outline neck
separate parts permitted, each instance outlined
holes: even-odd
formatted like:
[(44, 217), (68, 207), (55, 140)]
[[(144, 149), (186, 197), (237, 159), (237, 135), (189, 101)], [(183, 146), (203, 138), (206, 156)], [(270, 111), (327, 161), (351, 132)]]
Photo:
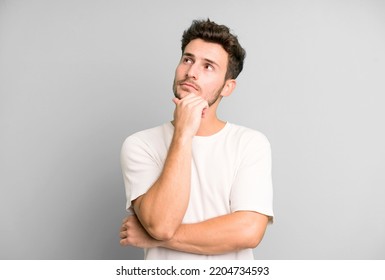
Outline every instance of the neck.
[(200, 126), (198, 130), (196, 135), (199, 136), (209, 136), (214, 134), (220, 131), (226, 124), (227, 123), (221, 120), (217, 117), (217, 109), (221, 98), (217, 98), (219, 99), (206, 110), (205, 115), (201, 120)]
[(209, 136), (214, 134), (220, 131), (226, 124), (227, 123), (218, 119), (214, 122), (212, 123), (208, 123), (202, 119), (202, 121), (199, 129), (198, 130), (196, 135), (199, 136)]

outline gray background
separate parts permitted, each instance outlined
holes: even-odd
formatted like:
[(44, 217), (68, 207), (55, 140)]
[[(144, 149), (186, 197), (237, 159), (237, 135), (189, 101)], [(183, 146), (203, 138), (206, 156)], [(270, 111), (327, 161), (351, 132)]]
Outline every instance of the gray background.
[(151, 1), (98, 1), (2, 0), (0, 7), (0, 259), (140, 259), (143, 255), (140, 249), (120, 248), (118, 234), (121, 219), (125, 216), (125, 196), (119, 161), (120, 145), (131, 133), (171, 120), (173, 108), (171, 87), (175, 68), (180, 56), (180, 40), (182, 32), (196, 18), (210, 18), (231, 27), (248, 52), (245, 68), (238, 81), (238, 86), (233, 95), (223, 100), (219, 113), (223, 119), (259, 130), (267, 135), (272, 145), (276, 223), (268, 229), (262, 244), (254, 252), (258, 259), (385, 259), (384, 121), (385, 67), (385, 1), (379, 1)]

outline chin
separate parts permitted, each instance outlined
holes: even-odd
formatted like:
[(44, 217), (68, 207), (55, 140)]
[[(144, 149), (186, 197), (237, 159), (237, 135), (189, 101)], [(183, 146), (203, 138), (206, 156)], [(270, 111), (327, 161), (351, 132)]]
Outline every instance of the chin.
[(179, 99), (181, 99), (188, 95), (188, 94), (193, 93), (195, 92), (193, 92), (187, 91), (182, 89), (178, 89), (177, 92), (174, 92), (174, 96)]

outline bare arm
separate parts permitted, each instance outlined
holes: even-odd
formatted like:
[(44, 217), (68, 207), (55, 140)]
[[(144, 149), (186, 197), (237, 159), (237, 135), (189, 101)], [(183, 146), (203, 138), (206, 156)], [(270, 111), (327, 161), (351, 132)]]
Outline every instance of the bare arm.
[(147, 192), (133, 201), (134, 210), (142, 225), (151, 236), (159, 240), (169, 240), (173, 236), (180, 225), (185, 214), (189, 201), (191, 174), (191, 159), (192, 139), (199, 127), (203, 109), (207, 107), (207, 102), (203, 99), (197, 96), (191, 94), (180, 100), (174, 99), (176, 106), (174, 117), (174, 124), (175, 128), (173, 137), (163, 169), (160, 176)]
[(191, 224), (181, 224), (172, 239), (165, 241), (160, 241), (153, 239), (141, 226), (134, 215), (124, 220), (122, 226), (120, 234), (121, 240), (120, 242), (122, 246), (132, 245), (143, 248), (158, 247), (163, 247), (175, 250), (198, 254), (212, 255), (215, 254), (222, 254), (243, 249), (256, 247), (262, 239), (265, 232), (268, 221), (268, 217), (259, 213), (248, 211), (240, 211), (207, 220), (199, 223)]
[(147, 231), (155, 238), (161, 240), (170, 239), (173, 235), (175, 230), (180, 224), (187, 208), (189, 199), (190, 187), (191, 151), (191, 144), (189, 141), (174, 137), (170, 146), (169, 152), (162, 172), (158, 179), (145, 194), (139, 197), (133, 202), (134, 210), (140, 221)]
[(162, 244), (162, 246), (170, 249), (198, 254), (212, 255), (213, 254), (223, 254), (249, 248), (255, 248), (261, 241), (265, 232), (268, 222), (268, 217), (259, 213), (247, 211), (240, 211), (229, 214), (204, 221), (199, 223), (191, 224), (182, 224), (178, 229), (176, 233), (172, 239)]

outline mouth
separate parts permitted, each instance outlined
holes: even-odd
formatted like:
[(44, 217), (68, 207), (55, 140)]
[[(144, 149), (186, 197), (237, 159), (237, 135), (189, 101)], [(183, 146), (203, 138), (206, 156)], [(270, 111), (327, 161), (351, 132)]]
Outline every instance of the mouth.
[(182, 82), (180, 83), (179, 84), (179, 85), (185, 87), (196, 90), (197, 92), (198, 90), (197, 86), (194, 85), (194, 84), (186, 82)]

